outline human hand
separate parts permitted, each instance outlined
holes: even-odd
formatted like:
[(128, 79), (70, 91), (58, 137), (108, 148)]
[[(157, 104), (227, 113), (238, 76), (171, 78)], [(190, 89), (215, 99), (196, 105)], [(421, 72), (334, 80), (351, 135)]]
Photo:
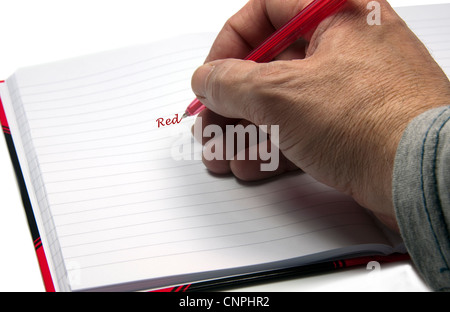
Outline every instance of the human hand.
[[(231, 58), (243, 58), (262, 41), (310, 2), (305, 0), (251, 0), (246, 6), (228, 21), (218, 36), (205, 63), (193, 75), (192, 86), (196, 95), (208, 109), (201, 113), (203, 128), (212, 123), (223, 127), (228, 124), (279, 125), (280, 166), (272, 172), (259, 171), (260, 160), (203, 160), (208, 169), (216, 173), (232, 172), (240, 179), (255, 180), (299, 168), (324, 183), (352, 196), (363, 206), (373, 211), (381, 220), (392, 228), (397, 228), (391, 194), (393, 164), (398, 143), (406, 126), (413, 118), (426, 110), (450, 103), (450, 82), (421, 43), (385, 1), (381, 0), (381, 26), (367, 25), (367, 0), (349, 0), (340, 12), (322, 22), (316, 30), (286, 50), (273, 62), (261, 64)], [(200, 139), (206, 144), (216, 143), (224, 138)]]

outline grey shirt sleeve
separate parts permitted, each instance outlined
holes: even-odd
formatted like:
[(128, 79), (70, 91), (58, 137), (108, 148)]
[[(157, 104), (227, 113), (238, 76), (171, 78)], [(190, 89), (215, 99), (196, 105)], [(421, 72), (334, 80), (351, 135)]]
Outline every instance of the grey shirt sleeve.
[(393, 195), (394, 205), (401, 233), (407, 249), (417, 269), (429, 286), (436, 291), (450, 291), (450, 146), (450, 106), (430, 110), (417, 117), (408, 125), (399, 144), (394, 165), (393, 180)]

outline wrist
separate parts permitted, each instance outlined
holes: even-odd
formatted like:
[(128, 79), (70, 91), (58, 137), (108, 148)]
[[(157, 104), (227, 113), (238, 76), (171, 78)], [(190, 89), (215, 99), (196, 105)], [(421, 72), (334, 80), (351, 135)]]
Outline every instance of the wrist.
[[(443, 94), (430, 97), (426, 102), (417, 97), (414, 101), (410, 101), (407, 106), (401, 101), (397, 101), (389, 104), (389, 110), (378, 110), (371, 119), (378, 121), (378, 125), (372, 127), (366, 125), (365, 129), (370, 132), (367, 136), (369, 143), (364, 145), (368, 148), (364, 153), (367, 166), (359, 166), (360, 172), (356, 173), (354, 177), (359, 177), (352, 186), (355, 199), (363, 206), (374, 212), (377, 217), (385, 224), (391, 228), (398, 231), (398, 227), (395, 215), (392, 190), (393, 186), (393, 177), (394, 165), (398, 147), (405, 131), (410, 123), (418, 116), (427, 111), (437, 107), (448, 105), (450, 102), (450, 96)], [(434, 103), (426, 105), (425, 103)]]

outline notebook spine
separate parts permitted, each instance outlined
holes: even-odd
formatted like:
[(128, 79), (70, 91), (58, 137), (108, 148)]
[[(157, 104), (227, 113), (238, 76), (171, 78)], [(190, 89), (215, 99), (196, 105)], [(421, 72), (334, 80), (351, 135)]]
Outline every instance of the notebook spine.
[[(21, 168), (14, 143), (4, 109), (2, 101), (0, 96), (0, 120), (12, 163), (19, 187), (23, 205), (34, 244), (36, 254), (45, 288), (47, 292), (54, 292), (55, 288), (42, 242), (40, 236), (35, 216), (32, 207), (30, 199)], [(4, 81), (0, 79), (0, 83), (4, 83)]]
[(317, 263), (301, 266), (270, 271), (252, 273), (214, 280), (201, 281), (154, 290), (151, 292), (195, 292), (219, 290), (228, 287), (233, 287), (246, 285), (250, 285), (254, 282), (260, 282), (266, 280), (273, 280), (277, 278), (301, 277), (316, 274), (322, 274), (335, 270), (365, 265), (373, 261), (381, 263), (385, 263), (410, 260), (409, 254), (394, 253), (390, 255), (374, 256), (366, 256), (332, 261)]

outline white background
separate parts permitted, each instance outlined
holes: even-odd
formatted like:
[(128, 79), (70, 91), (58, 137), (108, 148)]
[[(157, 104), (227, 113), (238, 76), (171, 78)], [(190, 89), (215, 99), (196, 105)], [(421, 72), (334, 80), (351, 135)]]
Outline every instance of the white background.
[[(220, 30), (226, 19), (240, 9), (247, 1), (243, 0), (175, 0), (169, 1), (139, 0), (0, 0), (0, 80), (8, 77), (18, 68), (126, 46), (140, 44), (185, 33), (211, 31), (216, 32)], [(32, 242), (6, 145), (1, 135), (0, 147), (0, 291), (43, 291), (44, 289)], [(426, 287), (420, 279), (409, 262), (382, 265), (379, 271), (370, 273), (365, 268), (361, 268), (304, 278), (262, 284), (246, 290), (283, 291), (412, 291), (427, 291)], [(450, 0), (390, 0), (391, 5), (398, 6), (438, 3), (450, 3)]]

